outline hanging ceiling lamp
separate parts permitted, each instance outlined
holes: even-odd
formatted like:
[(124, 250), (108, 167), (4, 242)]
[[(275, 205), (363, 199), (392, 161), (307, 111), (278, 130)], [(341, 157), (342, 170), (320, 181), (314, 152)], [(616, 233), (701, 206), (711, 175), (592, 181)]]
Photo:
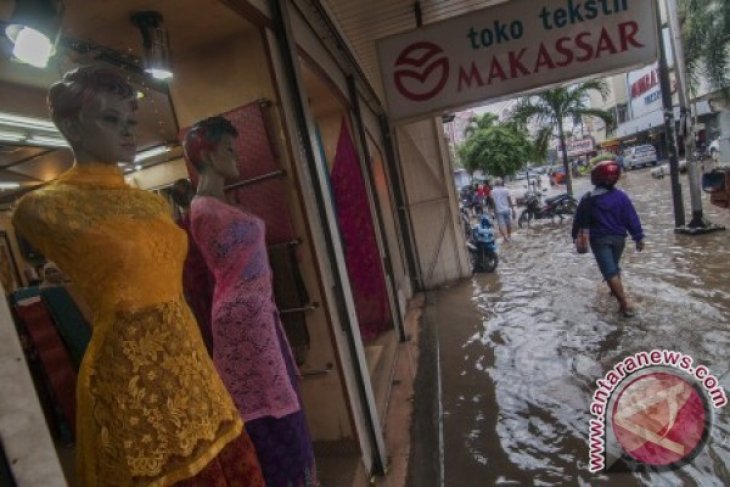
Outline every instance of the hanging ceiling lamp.
[(174, 77), (170, 65), (170, 55), (168, 35), (166, 29), (164, 28), (162, 15), (158, 12), (154, 11), (146, 11), (137, 13), (132, 16), (132, 22), (138, 26), (141, 32), (145, 51), (144, 56), (144, 68), (146, 72), (156, 79), (164, 81)]
[(64, 5), (59, 0), (16, 0), (13, 14), (5, 31), (7, 36), (13, 44), (13, 55), (16, 60), (40, 68), (45, 68), (50, 58), (55, 52), (55, 48), (60, 32), (60, 20)]

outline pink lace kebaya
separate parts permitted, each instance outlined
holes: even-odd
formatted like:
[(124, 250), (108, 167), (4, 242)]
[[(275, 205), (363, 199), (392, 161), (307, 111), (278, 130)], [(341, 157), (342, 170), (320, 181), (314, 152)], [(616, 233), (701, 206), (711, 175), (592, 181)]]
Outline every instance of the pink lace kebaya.
[[(245, 422), (268, 416), (279, 418), (301, 410), (301, 406), (288, 373), (279, 338), (285, 332), (276, 333), (281, 326), (273, 296), (271, 270), (268, 261), (265, 239), (265, 223), (260, 219), (212, 197), (198, 195), (191, 204), (191, 222), (192, 234), (215, 277), (216, 284), (212, 307), (213, 360), (218, 371), (241, 414)], [(291, 353), (286, 345), (286, 353)]]

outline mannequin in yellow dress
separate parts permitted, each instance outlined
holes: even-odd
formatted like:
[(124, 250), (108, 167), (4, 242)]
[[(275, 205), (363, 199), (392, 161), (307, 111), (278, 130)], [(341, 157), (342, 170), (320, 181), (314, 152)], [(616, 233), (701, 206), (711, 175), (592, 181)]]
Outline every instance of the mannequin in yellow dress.
[(55, 181), (21, 199), (12, 220), (18, 232), (69, 275), (93, 312), (93, 335), (81, 365), (77, 387), (77, 477), (81, 486), (227, 485), (264, 486), (259, 465), (237, 411), (206, 352), (198, 327), (182, 296), (182, 267), (187, 248), (186, 236), (170, 218), (167, 203), (153, 194), (127, 186), (116, 162), (133, 162), (136, 150), (134, 133), (137, 92), (115, 73), (98, 67), (83, 67), (66, 74), (48, 93), (52, 118), (73, 149), (76, 164)]

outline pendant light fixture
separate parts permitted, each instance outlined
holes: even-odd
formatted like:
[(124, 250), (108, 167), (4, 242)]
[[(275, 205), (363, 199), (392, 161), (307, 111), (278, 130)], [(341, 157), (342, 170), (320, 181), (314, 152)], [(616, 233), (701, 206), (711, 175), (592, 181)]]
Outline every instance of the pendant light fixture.
[(173, 75), (170, 65), (170, 56), (169, 41), (166, 29), (164, 28), (162, 15), (158, 12), (154, 11), (144, 11), (132, 15), (132, 22), (137, 25), (141, 32), (143, 41), (144, 53), (144, 70), (154, 78), (163, 81), (169, 80)]
[(13, 14), (5, 30), (7, 36), (13, 44), (13, 55), (14, 59), (38, 68), (45, 68), (50, 58), (55, 52), (55, 48), (60, 32), (60, 20), (64, 5), (58, 0), (16, 0)]

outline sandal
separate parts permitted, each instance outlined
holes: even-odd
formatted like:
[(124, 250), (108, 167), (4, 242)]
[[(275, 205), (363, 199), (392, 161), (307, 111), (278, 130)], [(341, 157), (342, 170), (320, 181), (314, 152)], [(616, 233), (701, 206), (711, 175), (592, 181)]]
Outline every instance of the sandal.
[(626, 307), (628, 308), (621, 309), (620, 312), (623, 317), (628, 318), (632, 318), (636, 316), (636, 310), (630, 307)]

